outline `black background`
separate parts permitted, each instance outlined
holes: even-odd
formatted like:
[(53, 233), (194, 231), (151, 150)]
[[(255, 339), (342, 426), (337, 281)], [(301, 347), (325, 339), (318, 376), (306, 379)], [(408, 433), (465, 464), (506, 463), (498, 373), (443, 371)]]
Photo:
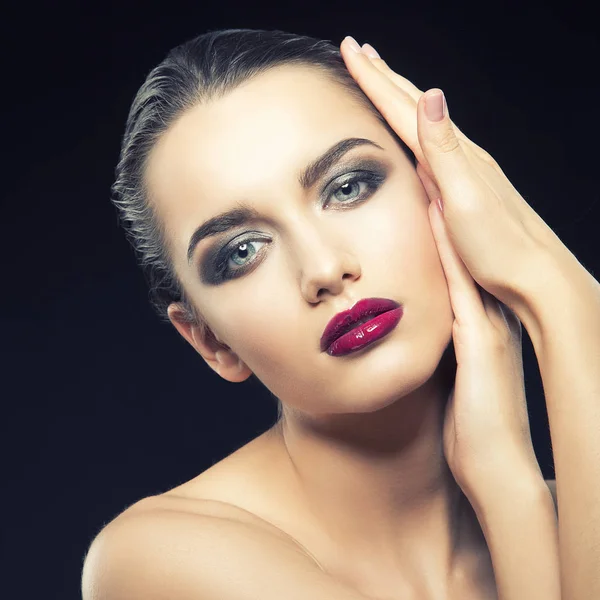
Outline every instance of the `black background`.
[[(5, 11), (2, 26), (2, 262), (1, 287), (2, 391), (1, 444), (3, 492), (2, 546), (3, 588), (10, 598), (80, 599), (80, 575), (85, 552), (98, 529), (136, 500), (168, 489), (195, 476), (269, 427), (275, 419), (275, 402), (262, 387), (249, 382), (235, 386), (219, 379), (171, 326), (161, 324), (148, 305), (146, 286), (108, 198), (129, 104), (147, 74), (173, 46), (208, 30), (226, 28), (280, 29), (327, 39), (338, 45), (346, 34), (372, 43), (391, 66), (423, 89), (439, 86), (446, 92), (451, 116), (463, 131), (496, 158), (515, 187), (592, 273), (600, 275), (598, 183), (598, 38), (593, 3), (552, 6), (541, 2), (515, 3), (297, 3), (283, 7), (243, 2), (171, 3), (133, 2), (19, 4)], [(541, 380), (530, 340), (523, 334), (527, 390), (534, 446), (546, 479), (555, 477)]]

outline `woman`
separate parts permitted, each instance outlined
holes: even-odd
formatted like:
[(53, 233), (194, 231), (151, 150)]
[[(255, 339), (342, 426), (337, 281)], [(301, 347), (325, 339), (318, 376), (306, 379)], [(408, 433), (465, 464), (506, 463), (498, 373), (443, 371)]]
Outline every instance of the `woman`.
[[(596, 446), (580, 444), (587, 460), (579, 477), (567, 473), (566, 448), (555, 460), (561, 492), (561, 517), (571, 529), (559, 542), (554, 500), (536, 461), (529, 434), (521, 357), (521, 322), (527, 327), (540, 360), (555, 451), (573, 444), (557, 417), (565, 379), (539, 298), (551, 290), (593, 329), (600, 302), (597, 283), (510, 185), (494, 160), (456, 129), (437, 90), (425, 94), (387, 67), (368, 45), (355, 52), (352, 38), (342, 42), (342, 55), (330, 43), (277, 31), (229, 30), (208, 33), (177, 47), (148, 76), (131, 106), (114, 188), (115, 202), (150, 283), (154, 304), (218, 375), (234, 383), (255, 375), (279, 401), (278, 421), (272, 428), (189, 482), (131, 506), (99, 534), (88, 552), (82, 582), (84, 598), (262, 599), (461, 598), (560, 599), (561, 587), (574, 593), (593, 585), (593, 535), (586, 548), (572, 536), (584, 522), (574, 500), (595, 468)], [(580, 362), (573, 342), (569, 401), (580, 401), (581, 433), (595, 415), (589, 399), (598, 365)], [(589, 355), (600, 355), (581, 319), (560, 332), (568, 348), (574, 331)]]

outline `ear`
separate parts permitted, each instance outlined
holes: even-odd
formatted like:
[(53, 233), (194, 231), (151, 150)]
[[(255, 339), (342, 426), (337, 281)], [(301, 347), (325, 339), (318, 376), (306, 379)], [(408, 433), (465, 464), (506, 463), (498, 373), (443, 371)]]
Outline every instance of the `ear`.
[(168, 308), (168, 317), (172, 324), (187, 342), (199, 353), (209, 366), (223, 378), (231, 382), (242, 382), (252, 375), (252, 372), (234, 352), (216, 336), (204, 322), (194, 324), (189, 322), (189, 315), (179, 303), (172, 303)]

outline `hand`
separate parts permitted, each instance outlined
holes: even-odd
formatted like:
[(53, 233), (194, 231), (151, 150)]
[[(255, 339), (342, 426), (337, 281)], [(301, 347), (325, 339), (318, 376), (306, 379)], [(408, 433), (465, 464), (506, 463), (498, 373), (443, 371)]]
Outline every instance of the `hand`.
[[(417, 171), (431, 199), (443, 198), (444, 217), (449, 237), (470, 274), (478, 284), (521, 316), (528, 308), (527, 303), (532, 294), (527, 290), (533, 279), (542, 277), (546, 271), (540, 267), (548, 251), (563, 253), (565, 248), (562, 242), (514, 188), (494, 159), (484, 150), (464, 135), (446, 114), (440, 121), (432, 122), (426, 116), (426, 103), (433, 99), (441, 90), (430, 90), (425, 94), (408, 80), (391, 70), (383, 60), (352, 51), (347, 38), (341, 45), (342, 55), (351, 74), (392, 128), (414, 153), (418, 162)], [(431, 202), (430, 213), (436, 207)]]
[(477, 285), (452, 246), (441, 213), (435, 211), (431, 222), (432, 230), (449, 289), (454, 316), (452, 332), (457, 365), (455, 383), (448, 398), (443, 427), (443, 451), (451, 472), (475, 511), (490, 552), (499, 597), (508, 599), (524, 598), (560, 599), (560, 572), (558, 534), (553, 502), (536, 459), (530, 435), (523, 373), (521, 323), (511, 310)]
[[(558, 532), (553, 505), (535, 456), (529, 430), (522, 361), (521, 322), (511, 308), (529, 308), (526, 301), (536, 286), (527, 288), (528, 280), (540, 276), (540, 266), (545, 263), (543, 252), (565, 256), (561, 242), (516, 191), (490, 156), (465, 137), (446, 116), (433, 124), (425, 118), (425, 99), (423, 93), (380, 61), (352, 53), (345, 42), (344, 57), (351, 72), (387, 121), (414, 153), (418, 162), (417, 170), (430, 200), (429, 215), (432, 230), (448, 286), (454, 317), (452, 332), (457, 365), (455, 382), (448, 399), (443, 426), (443, 451), (451, 472), (475, 510), (490, 550), (499, 597), (505, 598), (561, 598)], [(445, 214), (436, 209), (439, 197), (444, 200)]]
[(445, 223), (439, 211), (432, 211), (431, 227), (447, 282), (454, 316), (452, 333), (457, 365), (455, 381), (447, 402), (443, 428), (443, 447), (446, 460), (455, 479), (471, 502), (478, 502), (478, 490), (488, 490), (523, 475), (535, 482), (544, 482), (532, 443), (526, 401), (522, 352), (522, 329), (520, 321), (508, 307), (477, 285), (450, 242)]
[[(437, 123), (430, 123), (425, 117), (423, 93), (407, 80), (392, 72), (382, 60), (355, 53), (346, 47), (344, 57), (351, 72), (385, 118), (416, 155), (418, 173), (430, 198), (429, 219), (448, 284), (454, 316), (453, 336), (457, 365), (456, 381), (448, 400), (444, 424), (444, 453), (453, 475), (468, 497), (473, 493), (473, 486), (490, 482), (501, 473), (509, 476), (517, 469), (543, 480), (531, 441), (523, 376), (521, 322), (509, 306), (489, 290), (495, 290), (511, 302), (523, 276), (536, 266), (532, 259), (540, 249), (539, 237), (547, 226), (519, 195), (490, 156), (461, 133), (447, 117)], [(435, 200), (441, 196), (444, 202), (444, 216), (439, 212)]]

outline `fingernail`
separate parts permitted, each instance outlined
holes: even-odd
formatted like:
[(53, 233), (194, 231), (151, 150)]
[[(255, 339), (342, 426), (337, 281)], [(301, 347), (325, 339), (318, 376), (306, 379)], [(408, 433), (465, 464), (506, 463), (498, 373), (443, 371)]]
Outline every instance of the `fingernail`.
[(362, 47), (362, 52), (368, 56), (374, 58), (381, 58), (379, 54), (375, 49), (373, 46), (368, 43), (364, 43)]
[(358, 53), (361, 51), (360, 47), (356, 40), (351, 36), (346, 36), (345, 40), (346, 39), (349, 46), (352, 50)]
[(443, 119), (447, 112), (446, 101), (443, 93), (440, 89), (440, 91), (427, 96), (425, 99), (425, 112), (427, 117), (430, 121), (437, 122)]
[(443, 203), (441, 198), (438, 198), (437, 201), (437, 205), (441, 214), (443, 214)]

